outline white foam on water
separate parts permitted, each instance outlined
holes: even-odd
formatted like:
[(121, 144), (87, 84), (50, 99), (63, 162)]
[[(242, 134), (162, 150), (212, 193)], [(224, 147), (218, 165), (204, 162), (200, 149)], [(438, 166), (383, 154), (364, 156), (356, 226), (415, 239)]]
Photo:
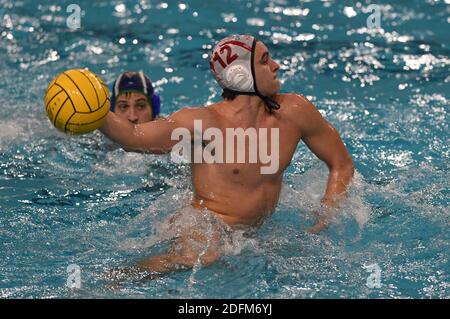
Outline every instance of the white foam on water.
[[(220, 233), (223, 240), (222, 250), (224, 254), (237, 255), (245, 248), (253, 244), (252, 240), (245, 237), (246, 229), (233, 229), (214, 215), (214, 213), (207, 210), (198, 210), (189, 205), (186, 199), (190, 197), (191, 192), (186, 191), (183, 197), (179, 197), (178, 205), (184, 204), (184, 207), (173, 207), (169, 208), (169, 214), (167, 209), (159, 209), (157, 204), (153, 205), (134, 218), (125, 233), (132, 233), (139, 229), (147, 229), (147, 233), (151, 228), (151, 234), (143, 237), (135, 238), (128, 238), (122, 241), (119, 245), (120, 249), (126, 250), (131, 249), (144, 250), (164, 241), (168, 241), (173, 239), (184, 233), (189, 233), (193, 229), (200, 231), (207, 235), (211, 235), (211, 229)], [(157, 203), (164, 200), (158, 199)]]
[(31, 116), (15, 118), (15, 116), (10, 117), (8, 120), (0, 120), (0, 151), (6, 151), (14, 144), (25, 144), (37, 139), (36, 137), (44, 136), (48, 135), (50, 130), (54, 129), (56, 132), (56, 129), (51, 126), (47, 119), (41, 116), (42, 114), (37, 115), (35, 114), (29, 114)]
[[(314, 219), (321, 210), (320, 202), (325, 192), (328, 179), (328, 170), (321, 164), (317, 167), (311, 168), (302, 175), (297, 175), (293, 177), (291, 183), (293, 188), (284, 183), (280, 199), (280, 204), (282, 211), (284, 208), (291, 209), (296, 209), (308, 212), (307, 219)], [(356, 172), (348, 189), (347, 196), (339, 201), (339, 207), (336, 211), (336, 215), (332, 223), (338, 224), (349, 217), (356, 221), (361, 231), (370, 218), (370, 205), (364, 201), (363, 197), (367, 184), (360, 173)]]
[(8, 121), (4, 121), (0, 122), (0, 151), (3, 151), (9, 148), (10, 144), (19, 139), (23, 139), (26, 136), (25, 129), (18, 121), (14, 121), (10, 120)]
[(131, 173), (134, 174), (143, 174), (147, 172), (149, 166), (157, 160), (165, 159), (161, 156), (155, 157), (154, 155), (135, 153), (131, 152), (127, 152), (119, 148), (115, 150), (107, 153), (107, 155), (104, 161), (98, 163), (94, 166), (94, 170), (105, 174), (109, 176), (113, 176), (117, 174)]

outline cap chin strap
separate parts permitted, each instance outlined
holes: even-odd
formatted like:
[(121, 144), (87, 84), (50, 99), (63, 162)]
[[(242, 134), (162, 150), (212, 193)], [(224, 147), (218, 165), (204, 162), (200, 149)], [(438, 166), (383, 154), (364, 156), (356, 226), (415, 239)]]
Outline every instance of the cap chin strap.
[(261, 94), (257, 94), (264, 102), (268, 108), (270, 113), (271, 113), (275, 110), (277, 110), (280, 108), (280, 104), (276, 102), (276, 101), (271, 98), (266, 96), (262, 96)]
[(258, 92), (244, 92), (228, 89), (223, 89), (224, 92), (228, 92), (235, 95), (239, 95), (256, 96), (260, 97), (269, 109), (269, 112), (274, 112), (272, 111), (277, 110), (280, 108), (280, 104), (279, 104), (275, 101), (269, 97), (265, 96), (264, 96)]
[(252, 76), (254, 80), (253, 82), (254, 84), (254, 91), (256, 92), (244, 92), (228, 89), (224, 89), (224, 92), (229, 92), (236, 95), (240, 95), (257, 96), (261, 98), (264, 102), (268, 108), (271, 114), (274, 110), (278, 110), (280, 108), (280, 104), (271, 98), (267, 96), (263, 96), (259, 91), (256, 84), (256, 80), (254, 66), (254, 57), (256, 44), (257, 40), (255, 38), (253, 41), (251, 55), (251, 68)]
[(254, 90), (257, 96), (261, 98), (265, 103), (268, 108), (271, 114), (274, 110), (278, 110), (280, 108), (280, 104), (279, 104), (271, 98), (267, 96), (263, 96), (259, 91), (257, 87), (254, 63), (255, 58), (254, 60), (255, 51), (257, 40), (254, 38), (252, 45), (251, 58), (251, 70), (254, 81)]
[(243, 92), (239, 91), (226, 88), (224, 88), (223, 91), (226, 92), (236, 95), (249, 95), (247, 96), (257, 95), (256, 93), (252, 92)]

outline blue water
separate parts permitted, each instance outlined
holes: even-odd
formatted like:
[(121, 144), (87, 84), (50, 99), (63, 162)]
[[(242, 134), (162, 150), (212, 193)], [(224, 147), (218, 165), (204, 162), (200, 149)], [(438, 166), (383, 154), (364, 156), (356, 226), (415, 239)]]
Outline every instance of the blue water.
[[(71, 31), (66, 24), (68, 1), (0, 1), (0, 225), (0, 298), (87, 298), (98, 297), (129, 298), (224, 298), (450, 298), (449, 141), (448, 116), (450, 93), (449, 1), (235, 1), (78, 1), (83, 13), (80, 30)], [(164, 248), (160, 230), (164, 219), (187, 202), (191, 193), (188, 168), (170, 162), (167, 157), (127, 153), (115, 147), (98, 132), (78, 137), (71, 137), (55, 131), (46, 117), (42, 100), (46, 85), (57, 74), (65, 69), (87, 67), (110, 83), (123, 70), (143, 70), (150, 75), (162, 97), (162, 112), (166, 115), (184, 106), (209, 104), (220, 100), (220, 90), (209, 71), (206, 57), (214, 43), (227, 34), (248, 33), (260, 37), (281, 65), (282, 92), (299, 92), (313, 101), (327, 119), (337, 128), (353, 157), (357, 172), (354, 185), (337, 221), (325, 232), (317, 236), (305, 233), (302, 228), (311, 224), (327, 178), (326, 167), (301, 143), (286, 174), (282, 197), (275, 213), (253, 237), (235, 238), (234, 248), (214, 266), (176, 273), (153, 281), (127, 281), (120, 288), (110, 289), (102, 274), (112, 267), (128, 265)], [(77, 264), (81, 270), (81, 288), (67, 288), (67, 266)], [(381, 11), (380, 29), (367, 28), (368, 5), (378, 3)], [(380, 286), (367, 286), (370, 273), (363, 267), (374, 264), (380, 269)]]

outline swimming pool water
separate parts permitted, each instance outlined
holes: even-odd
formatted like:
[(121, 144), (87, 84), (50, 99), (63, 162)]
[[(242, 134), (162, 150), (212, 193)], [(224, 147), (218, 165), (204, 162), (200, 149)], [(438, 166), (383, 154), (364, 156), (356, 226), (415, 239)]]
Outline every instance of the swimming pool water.
[[(76, 1), (82, 10), (81, 29), (73, 31), (66, 26), (67, 6), (74, 1), (0, 1), (0, 209), (0, 298), (60, 298), (64, 297), (163, 298), (446, 298), (450, 298), (449, 257), (449, 141), (448, 116), (450, 85), (449, 30), (450, 1), (231, 1)], [(190, 194), (189, 168), (169, 162), (169, 157), (126, 153), (114, 146), (98, 132), (78, 137), (70, 137), (56, 131), (46, 118), (42, 101), (46, 85), (57, 74), (65, 69), (87, 67), (110, 83), (124, 70), (142, 70), (149, 74), (162, 98), (162, 113), (166, 115), (184, 106), (206, 105), (220, 100), (220, 90), (209, 71), (207, 56), (215, 42), (225, 36), (233, 33), (249, 33), (262, 39), (281, 66), (282, 92), (298, 92), (312, 100), (322, 113), (338, 130), (352, 155), (357, 171), (354, 185), (338, 219), (329, 230), (317, 236), (305, 233), (302, 228), (310, 224), (327, 179), (326, 167), (301, 143), (287, 172), (281, 200), (276, 211), (253, 237), (236, 237), (232, 250), (213, 266), (177, 273), (152, 281), (127, 281), (119, 290), (110, 290), (102, 275), (108, 268), (129, 264), (164, 248), (159, 230), (163, 219), (188, 202)], [(67, 288), (67, 266), (77, 264), (81, 270), (81, 289)], [(380, 287), (367, 287), (369, 272), (363, 267), (376, 264), (380, 268)], [(379, 28), (368, 28), (369, 4), (377, 4), (381, 15)]]

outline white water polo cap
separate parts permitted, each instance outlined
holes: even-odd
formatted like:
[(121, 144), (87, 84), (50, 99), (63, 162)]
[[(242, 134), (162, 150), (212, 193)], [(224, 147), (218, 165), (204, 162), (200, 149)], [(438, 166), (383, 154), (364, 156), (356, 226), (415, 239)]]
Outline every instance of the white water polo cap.
[(247, 93), (255, 93), (254, 84), (254, 78), (252, 70), (252, 57), (256, 41), (254, 37), (248, 35), (238, 36), (240, 35), (235, 35), (224, 38), (216, 45), (213, 50), (210, 61), (210, 68), (219, 84), (222, 88), (238, 92)]
[(249, 35), (232, 35), (221, 40), (213, 49), (210, 59), (210, 68), (217, 81), (224, 91), (228, 91), (238, 95), (257, 95), (263, 100), (271, 112), (274, 109), (279, 109), (280, 105), (270, 98), (262, 95), (258, 90), (255, 79), (254, 57), (257, 39)]

